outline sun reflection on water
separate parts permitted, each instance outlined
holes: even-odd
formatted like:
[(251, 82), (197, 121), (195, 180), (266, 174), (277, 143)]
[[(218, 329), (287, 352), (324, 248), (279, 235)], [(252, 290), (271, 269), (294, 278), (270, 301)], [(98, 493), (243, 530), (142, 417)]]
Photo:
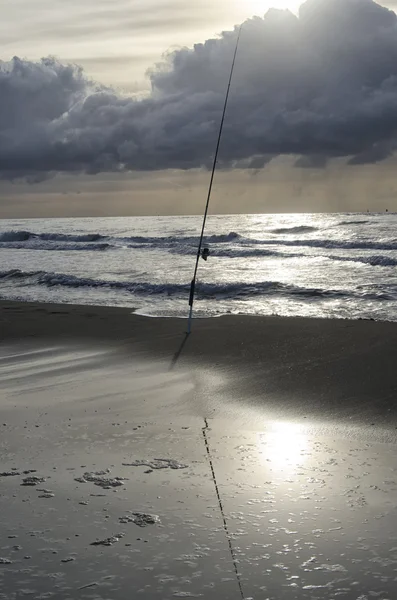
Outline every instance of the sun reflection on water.
[(259, 434), (258, 446), (259, 452), (263, 462), (272, 468), (281, 469), (292, 469), (301, 465), (306, 461), (308, 454), (309, 442), (307, 435), (300, 425), (284, 422), (275, 422), (270, 425), (268, 430)]

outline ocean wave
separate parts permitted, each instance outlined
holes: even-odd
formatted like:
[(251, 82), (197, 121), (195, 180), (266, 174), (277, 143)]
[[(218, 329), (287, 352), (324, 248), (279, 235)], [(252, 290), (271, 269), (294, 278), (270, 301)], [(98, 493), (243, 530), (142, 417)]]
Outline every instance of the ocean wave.
[[(167, 236), (163, 237), (147, 236), (131, 236), (117, 237), (107, 236), (100, 233), (82, 234), (42, 233), (38, 233), (22, 230), (18, 231), (8, 231), (0, 233), (0, 247), (15, 247), (19, 248), (26, 247), (22, 244), (31, 244), (31, 249), (42, 249), (39, 244), (40, 241), (69, 244), (74, 243), (82, 244), (98, 242), (107, 243), (109, 248), (112, 244), (115, 247), (126, 246), (132, 248), (138, 248), (150, 246), (157, 247), (174, 247), (180, 245), (189, 245), (197, 247), (199, 236)], [(242, 237), (237, 233), (232, 231), (226, 234), (218, 234), (210, 235), (205, 237), (205, 243), (222, 244), (236, 242)], [(57, 250), (63, 249), (61, 245), (53, 246), (52, 249)], [(102, 245), (96, 249), (103, 249)]]
[(286, 258), (292, 256), (291, 254), (281, 253), (277, 251), (270, 250), (258, 248), (249, 249), (239, 248), (221, 248), (213, 251), (211, 255), (216, 258), (240, 258), (271, 257)]
[(317, 255), (311, 257), (305, 254), (299, 253), (291, 253), (268, 250), (260, 248), (223, 248), (212, 251), (212, 258), (228, 258), (232, 259), (245, 258), (254, 258), (258, 257), (288, 259), (305, 257), (306, 259), (315, 258), (324, 258), (336, 261), (347, 262), (353, 262), (362, 263), (370, 266), (389, 267), (397, 266), (397, 258), (393, 258), (385, 255), (361, 256), (357, 257), (353, 256), (335, 256), (330, 255), (322, 257)]
[[(142, 245), (173, 246), (183, 244), (191, 245), (197, 248), (199, 240), (199, 235), (194, 236), (176, 236), (156, 237), (136, 236), (132, 236), (120, 238), (115, 238), (120, 241), (124, 241), (130, 244), (130, 247), (137, 247), (137, 244)], [(205, 245), (210, 243), (219, 244), (229, 243), (249, 240), (249, 238), (244, 238), (234, 231), (227, 234), (222, 234), (206, 235), (204, 238)]]
[(339, 223), (338, 224), (339, 226), (352, 225), (358, 225), (365, 224), (369, 223), (369, 220), (353, 220), (349, 221), (342, 221)]
[(30, 232), (26, 231), (5, 231), (7, 232), (0, 233), (0, 242), (21, 242), (29, 240), (32, 234)]
[(57, 233), (35, 233), (23, 230), (21, 231), (8, 231), (0, 233), (0, 243), (7, 242), (25, 242), (34, 239), (38, 239), (50, 241), (73, 242), (96, 242), (107, 237), (98, 233), (88, 234), (72, 234), (74, 235)]
[(106, 243), (93, 244), (93, 243), (80, 244), (66, 243), (62, 244), (43, 241), (29, 240), (25, 243), (19, 242), (0, 242), (0, 248), (23, 250), (33, 250), (56, 251), (105, 251), (112, 247), (110, 244)]
[(296, 227), (283, 228), (279, 228), (272, 230), (271, 229), (271, 233), (278, 234), (292, 234), (307, 233), (311, 233), (315, 231), (319, 231), (317, 227), (309, 226), (294, 226)]
[(359, 257), (337, 256), (328, 256), (327, 258), (337, 261), (350, 262), (356, 262), (366, 264), (372, 266), (388, 267), (392, 267), (397, 266), (397, 259), (388, 256), (380, 255), (374, 256), (363, 256)]
[[(66, 250), (105, 250), (125, 248), (136, 249), (167, 250), (172, 253), (183, 254), (191, 254), (197, 251), (198, 236), (127, 236), (121, 237), (104, 235), (98, 232), (89, 234), (35, 233), (29, 231), (21, 230), (19, 231), (8, 231), (0, 233), (0, 248), (32, 249), (61, 251)], [(283, 256), (281, 248), (305, 248), (359, 250), (397, 250), (397, 239), (391, 240), (358, 240), (306, 238), (290, 239), (284, 238), (261, 239), (246, 237), (232, 231), (226, 234), (217, 234), (204, 236), (204, 245), (213, 246), (213, 255), (228, 257), (265, 256)], [(293, 230), (302, 232), (302, 227), (287, 230), (290, 234)], [(278, 248), (269, 250), (269, 246)]]
[[(232, 246), (226, 250), (232, 254), (238, 250), (255, 253), (259, 246), (263, 246), (262, 251), (266, 252), (266, 246), (275, 246), (297, 248), (304, 247), (332, 249), (360, 250), (397, 250), (397, 240), (383, 240), (375, 241), (365, 240), (317, 239), (262, 239), (246, 237), (236, 234), (209, 236), (204, 237), (204, 245), (209, 245), (214, 244), (218, 255), (219, 251), (218, 245), (230, 244)], [(126, 247), (133, 248), (141, 248), (149, 246), (156, 248), (165, 248), (175, 252), (183, 254), (184, 250), (188, 255), (197, 249), (198, 237), (173, 236), (153, 238), (136, 236), (124, 239), (129, 241)], [(226, 251), (222, 248), (222, 252), (226, 255)]]
[(42, 233), (38, 235), (39, 239), (50, 241), (76, 242), (84, 243), (85, 242), (96, 242), (102, 240), (107, 238), (99, 233), (87, 234), (79, 234), (75, 235), (54, 233)]
[[(224, 248), (219, 248), (211, 249), (210, 254), (211, 258), (227, 258), (231, 259), (248, 258), (258, 258), (262, 257), (267, 258), (282, 258), (286, 259), (305, 255), (303, 254), (283, 252), (255, 247), (251, 248), (237, 247)], [(193, 247), (180, 246), (169, 249), (172, 254), (184, 255), (196, 254), (197, 248)]]
[[(347, 262), (354, 262), (361, 263), (372, 266), (387, 267), (392, 267), (397, 266), (397, 259), (383, 255), (361, 256), (315, 255), (311, 256), (304, 253), (294, 252), (284, 252), (276, 250), (272, 250), (256, 247), (245, 248), (241, 247), (221, 248), (217, 248), (211, 251), (210, 257), (215, 258), (227, 258), (231, 259), (250, 258), (274, 258), (285, 259), (298, 258), (313, 259), (322, 258), (336, 261)], [(191, 254), (196, 252), (195, 248), (178, 247), (171, 249), (171, 253), (182, 255)]]
[[(237, 233), (232, 231), (227, 234), (218, 234), (207, 236), (205, 238), (206, 242), (211, 243), (227, 243), (235, 241), (241, 239), (241, 235)], [(195, 239), (197, 242), (198, 238), (197, 237), (193, 239)]]
[[(198, 299), (226, 298), (230, 300), (262, 296), (279, 296), (309, 300), (308, 301), (358, 298), (381, 301), (395, 301), (397, 297), (397, 287), (389, 286), (389, 292), (375, 288), (371, 290), (367, 289), (353, 290), (329, 290), (318, 288), (308, 288), (272, 281), (262, 281), (264, 282), (197, 283), (197, 295)], [(75, 288), (95, 288), (114, 289), (141, 296), (164, 295), (182, 298), (188, 296), (190, 287), (189, 283), (165, 283), (135, 282), (104, 280), (79, 277), (72, 275), (42, 271), (25, 272), (19, 269), (14, 269), (0, 272), (0, 279), (4, 282), (14, 282), (18, 286), (22, 285)]]
[[(261, 239), (239, 236), (232, 238), (225, 236), (212, 236), (204, 237), (204, 245), (231, 243), (233, 249), (242, 248), (264, 246), (304, 247), (333, 249), (360, 250), (397, 250), (397, 240), (388, 241), (384, 241), (325, 239)], [(192, 249), (197, 250), (198, 237), (174, 237), (169, 237), (147, 238), (141, 237), (127, 238), (131, 241), (126, 247), (137, 248), (141, 248), (148, 245), (159, 248), (167, 248), (171, 249), (176, 248), (185, 249), (190, 253)]]
[(373, 242), (365, 240), (366, 241), (354, 240), (350, 241), (346, 240), (324, 239), (313, 239), (307, 240), (303, 239), (293, 240), (282, 240), (250, 240), (252, 244), (275, 245), (293, 247), (310, 247), (317, 248), (340, 249), (350, 249), (354, 250), (358, 249), (365, 250), (397, 250), (397, 240), (389, 241), (383, 241), (381, 240)]

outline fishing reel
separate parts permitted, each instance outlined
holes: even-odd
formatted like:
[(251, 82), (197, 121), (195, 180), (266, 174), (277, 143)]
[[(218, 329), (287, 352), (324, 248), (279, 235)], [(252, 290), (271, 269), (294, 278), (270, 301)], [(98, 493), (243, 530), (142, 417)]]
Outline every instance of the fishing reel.
[(201, 257), (204, 261), (208, 261), (207, 260), (210, 255), (210, 251), (207, 247), (203, 249), (201, 253)]

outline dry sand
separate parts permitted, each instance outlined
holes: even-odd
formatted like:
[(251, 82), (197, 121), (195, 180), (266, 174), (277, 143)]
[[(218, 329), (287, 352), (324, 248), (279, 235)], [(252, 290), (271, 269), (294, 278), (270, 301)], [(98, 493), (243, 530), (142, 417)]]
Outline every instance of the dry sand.
[(211, 599), (328, 600), (332, 598), (393, 600), (396, 588), (397, 542), (396, 376), (395, 371), (397, 324), (386, 323), (269, 318), (228, 317), (196, 321), (192, 336), (186, 337), (184, 320), (150, 319), (133, 315), (129, 309), (0, 303), (1, 344), (0, 349), (0, 599), (38, 598), (109, 600), (144, 598), (159, 600), (188, 597)]

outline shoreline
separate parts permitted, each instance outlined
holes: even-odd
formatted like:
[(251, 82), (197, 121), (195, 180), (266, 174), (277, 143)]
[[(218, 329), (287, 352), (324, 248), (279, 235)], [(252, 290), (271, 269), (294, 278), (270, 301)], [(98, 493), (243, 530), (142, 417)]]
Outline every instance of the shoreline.
[(286, 417), (303, 418), (308, 415), (321, 421), (337, 420), (353, 424), (397, 426), (397, 406), (394, 401), (397, 394), (397, 378), (395, 367), (397, 352), (397, 322), (359, 321), (281, 317), (228, 316), (195, 320), (191, 337), (186, 336), (186, 320), (174, 318), (153, 318), (135, 315), (130, 308), (116, 308), (0, 301), (0, 332), (2, 344), (22, 344), (26, 346), (44, 346), (55, 341), (57, 345), (81, 345), (100, 346), (127, 357), (161, 361), (171, 369), (205, 369), (230, 381), (222, 393), (238, 405), (263, 408)]

